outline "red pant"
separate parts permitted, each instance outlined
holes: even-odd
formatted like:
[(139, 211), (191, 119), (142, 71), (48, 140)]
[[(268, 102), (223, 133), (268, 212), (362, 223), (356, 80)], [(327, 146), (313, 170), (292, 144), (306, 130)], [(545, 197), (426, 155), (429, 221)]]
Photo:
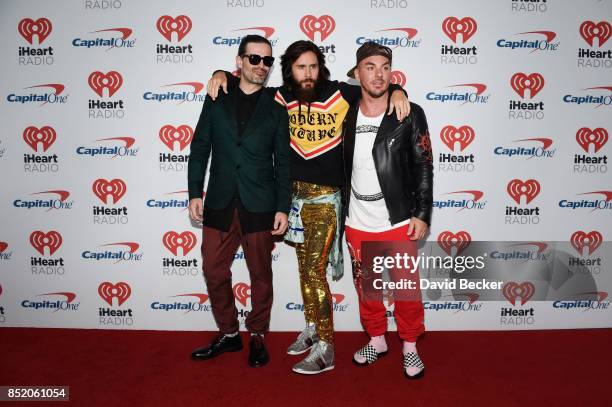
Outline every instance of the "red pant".
[[(352, 259), (353, 267), (360, 267), (361, 259), (361, 243), (368, 241), (404, 241), (411, 242), (409, 255), (417, 256), (417, 241), (411, 241), (407, 234), (408, 224), (388, 231), (376, 233), (362, 231), (346, 226), (345, 229), (347, 242), (349, 246)], [(394, 312), (398, 333), (401, 339), (410, 342), (416, 342), (418, 336), (424, 332), (424, 310), (422, 301), (394, 301)], [(359, 298), (359, 306), (361, 323), (370, 337), (382, 335), (387, 331), (386, 307), (382, 301), (364, 300), (363, 293), (358, 280), (355, 280), (356, 288)]]
[(225, 232), (207, 227), (203, 227), (203, 242), (202, 246), (203, 262), (203, 271), (212, 307), (212, 312), (221, 333), (227, 334), (239, 331), (238, 313), (232, 288), (232, 274), (230, 269), (237, 249), (241, 245), (243, 249), (250, 277), (251, 285), (250, 289), (252, 309), (245, 321), (246, 328), (253, 333), (266, 333), (269, 329), (270, 316), (273, 298), (272, 260), (271, 253), (274, 243), (270, 231), (265, 231), (243, 234), (241, 230), (237, 210), (235, 210), (229, 231)]

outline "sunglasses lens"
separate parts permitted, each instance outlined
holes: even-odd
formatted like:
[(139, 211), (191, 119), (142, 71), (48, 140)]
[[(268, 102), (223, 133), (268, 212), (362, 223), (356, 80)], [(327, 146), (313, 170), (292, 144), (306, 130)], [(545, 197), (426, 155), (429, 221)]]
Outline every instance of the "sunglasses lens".
[(274, 61), (274, 57), (266, 56), (267, 57), (263, 57), (263, 62), (265, 66), (270, 67), (273, 65)]
[[(254, 65), (258, 65), (260, 62), (262, 58), (261, 56), (257, 55), (250, 55), (248, 56), (250, 64)], [(264, 62), (265, 64), (265, 61)]]
[(268, 67), (272, 66), (274, 62), (274, 57), (268, 56), (263, 57), (259, 55), (252, 54), (250, 55), (244, 55), (244, 57), (248, 57), (249, 63), (252, 65), (259, 65), (263, 58), (263, 64)]

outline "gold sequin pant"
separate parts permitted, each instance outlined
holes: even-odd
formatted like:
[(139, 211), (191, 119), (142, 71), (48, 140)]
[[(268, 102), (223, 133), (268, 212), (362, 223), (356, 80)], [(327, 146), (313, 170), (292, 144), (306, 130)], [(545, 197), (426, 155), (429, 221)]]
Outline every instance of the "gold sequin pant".
[[(336, 212), (333, 204), (303, 204), (300, 214), (304, 229), (304, 243), (295, 244), (298, 263), (305, 318), (307, 323), (314, 323), (320, 340), (333, 344), (333, 302), (326, 275), (329, 254), (333, 244), (336, 231)], [(337, 192), (338, 188), (307, 183), (299, 181), (293, 181), (293, 195), (299, 198), (308, 199)]]

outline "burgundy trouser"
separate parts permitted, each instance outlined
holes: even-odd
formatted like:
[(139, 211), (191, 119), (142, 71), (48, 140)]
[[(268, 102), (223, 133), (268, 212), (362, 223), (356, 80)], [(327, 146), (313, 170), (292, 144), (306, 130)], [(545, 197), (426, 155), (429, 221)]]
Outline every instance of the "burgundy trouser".
[[(397, 331), (402, 340), (415, 343), (417, 339), (424, 331), (424, 310), (422, 302), (418, 300), (407, 301), (395, 300), (394, 314), (397, 325)], [(361, 263), (361, 248), (362, 242), (371, 241), (405, 241), (410, 243), (410, 255), (417, 256), (417, 242), (410, 240), (407, 234), (408, 224), (388, 231), (375, 233), (358, 230), (347, 226), (345, 228), (347, 242), (352, 250), (350, 250), (354, 266)], [(360, 318), (364, 328), (370, 337), (384, 335), (387, 330), (386, 308), (383, 301), (365, 300), (359, 279), (355, 279), (355, 283), (359, 301)]]
[(269, 329), (270, 316), (273, 299), (272, 261), (273, 237), (269, 230), (265, 231), (243, 234), (241, 230), (237, 211), (235, 210), (231, 226), (227, 232), (207, 227), (203, 227), (203, 242), (202, 246), (203, 264), (203, 272), (211, 302), (213, 315), (221, 333), (233, 333), (239, 331), (238, 313), (233, 292), (231, 266), (237, 249), (241, 245), (243, 249), (251, 281), (250, 295), (252, 308), (246, 319), (246, 326), (249, 331), (255, 333), (266, 333)]

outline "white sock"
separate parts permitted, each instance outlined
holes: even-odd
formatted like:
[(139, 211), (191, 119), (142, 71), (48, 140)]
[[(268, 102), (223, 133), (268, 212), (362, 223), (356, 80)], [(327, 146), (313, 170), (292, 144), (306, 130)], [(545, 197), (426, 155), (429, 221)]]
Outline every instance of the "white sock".
[(377, 353), (381, 353), (387, 351), (387, 346), (384, 334), (379, 336), (376, 336), (372, 337), (369, 343), (376, 349)]
[[(416, 346), (416, 342), (410, 342), (404, 341), (403, 344), (403, 353), (405, 354), (411, 352), (413, 352), (418, 354)], [(421, 372), (422, 369), (418, 367), (411, 366), (411, 367), (406, 368), (406, 373), (410, 376), (414, 376)]]
[(240, 333), (237, 330), (235, 333), (229, 334), (223, 334), (227, 337), (234, 337)]
[[(373, 346), (377, 353), (381, 353), (387, 351), (387, 346), (386, 341), (384, 335), (377, 336), (371, 337), (369, 344)], [(366, 363), (366, 358), (362, 355), (357, 352), (354, 355), (354, 359), (359, 363)]]

